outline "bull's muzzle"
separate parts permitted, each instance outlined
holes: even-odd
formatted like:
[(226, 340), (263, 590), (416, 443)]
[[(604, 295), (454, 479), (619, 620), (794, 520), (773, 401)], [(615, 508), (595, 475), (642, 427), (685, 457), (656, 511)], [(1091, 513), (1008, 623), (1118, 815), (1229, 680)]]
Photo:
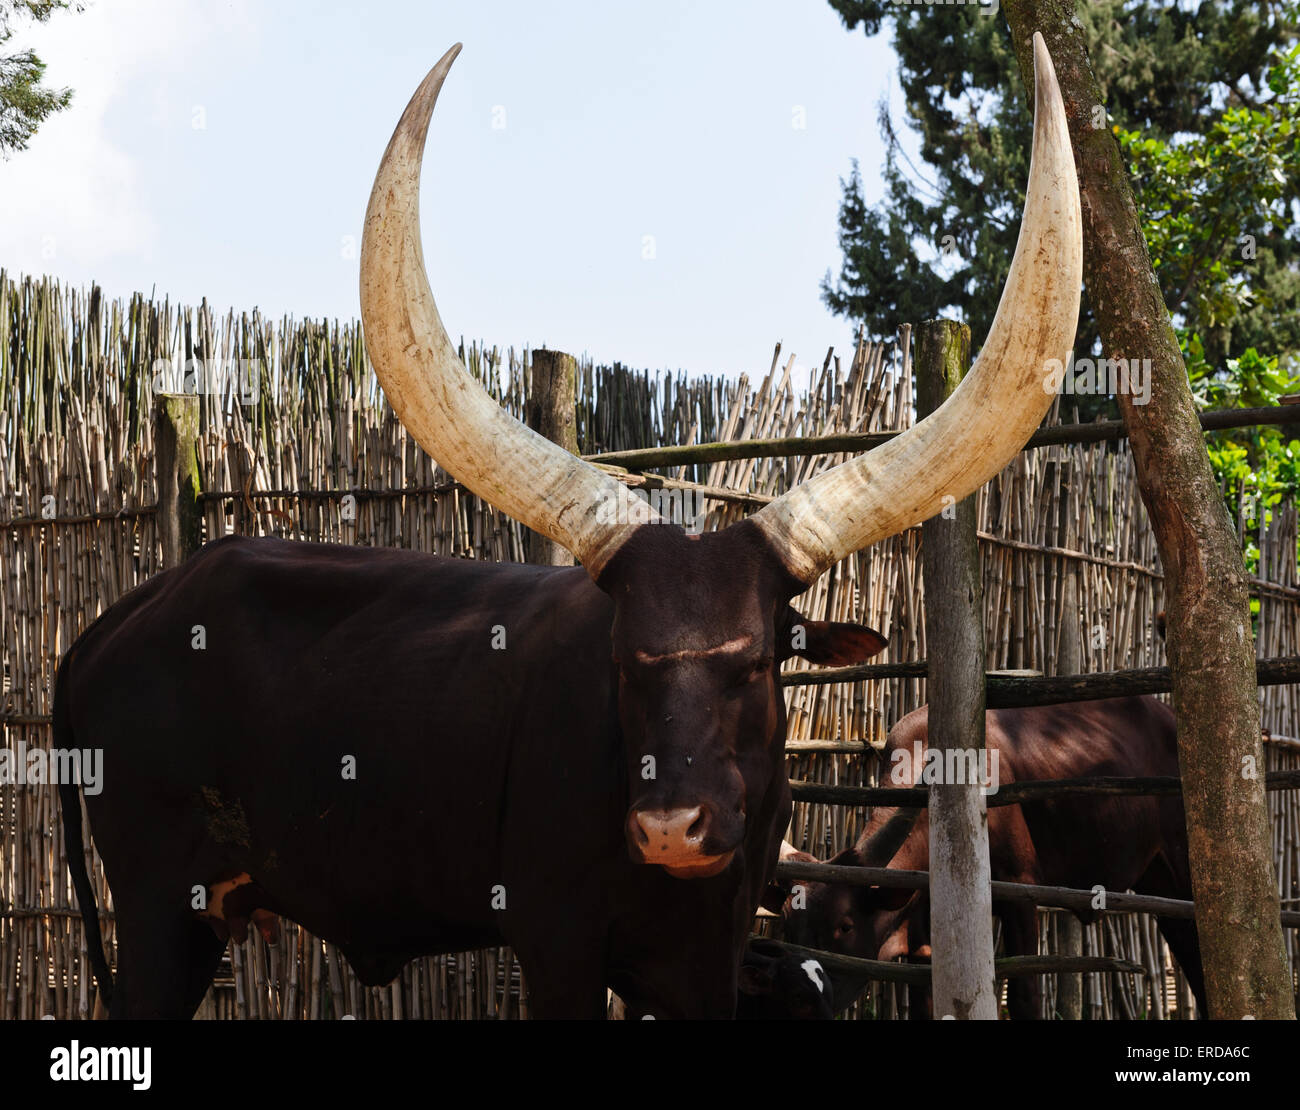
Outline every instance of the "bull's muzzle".
[(668, 809), (632, 809), (626, 825), (629, 849), (635, 861), (664, 867), (671, 875), (680, 878), (705, 878), (716, 875), (726, 868), (734, 855), (734, 848), (720, 852), (708, 844), (712, 827), (712, 812), (709, 807), (697, 806)]

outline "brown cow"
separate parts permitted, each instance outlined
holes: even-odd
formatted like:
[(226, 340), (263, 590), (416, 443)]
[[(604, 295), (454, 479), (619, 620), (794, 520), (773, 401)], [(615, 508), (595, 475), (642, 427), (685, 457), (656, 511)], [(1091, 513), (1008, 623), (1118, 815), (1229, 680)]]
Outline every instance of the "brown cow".
[[(990, 860), (993, 880), (1122, 892), (1126, 890), (1183, 899), (1192, 899), (1183, 808), (1180, 797), (1063, 796), (1059, 798), (988, 809)], [(1134, 697), (1043, 707), (989, 710), (986, 715), (986, 746), (997, 786), (1017, 781), (1103, 776), (1178, 776), (1174, 719), (1169, 707), (1152, 697)], [(795, 943), (867, 959), (929, 958), (928, 895), (912, 890), (806, 883), (802, 910), (790, 899), (784, 906), (786, 938)], [(830, 859), (829, 863), (925, 871), (929, 865), (928, 821), (923, 811), (912, 826), (906, 811), (877, 806), (857, 843)], [(927, 750), (928, 708), (923, 707), (901, 719), (886, 738), (882, 786), (916, 785), (920, 769), (913, 753)], [(1160, 917), (1157, 924), (1205, 1013), (1202, 969), (1194, 922)], [(1027, 903), (994, 902), (994, 913), (1002, 920), (1005, 955), (1035, 954), (1038, 937), (1037, 911)], [(1020, 977), (1010, 981), (1008, 1007), (1012, 1018), (1035, 1018), (1041, 1009), (1038, 977)], [(846, 1007), (859, 993), (867, 981), (832, 972), (836, 1008)], [(928, 1016), (928, 991), (915, 991), (912, 1016)], [(797, 852), (785, 858), (813, 860)]]

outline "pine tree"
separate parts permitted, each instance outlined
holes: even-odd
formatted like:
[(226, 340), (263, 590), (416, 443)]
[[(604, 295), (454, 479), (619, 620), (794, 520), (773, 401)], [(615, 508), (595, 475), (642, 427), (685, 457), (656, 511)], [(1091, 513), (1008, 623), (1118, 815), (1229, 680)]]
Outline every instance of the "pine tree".
[[(25, 149), (31, 136), (49, 115), (68, 106), (73, 95), (70, 89), (51, 89), (41, 84), (46, 64), (29, 49), (10, 54), (0, 53), (0, 158)], [(44, 23), (55, 11), (72, 7), (71, 0), (0, 0), (0, 48), (12, 37), (14, 18), (22, 16)]]
[[(823, 299), (834, 312), (865, 324), (874, 336), (892, 335), (898, 324), (948, 311), (968, 322), (977, 338), (987, 332), (1014, 248), (1028, 165), (1031, 121), (1006, 24), (994, 5), (895, 4), (881, 0), (829, 0), (848, 29), (875, 35), (886, 21), (892, 24), (908, 123), (920, 140), (920, 163), (909, 162), (885, 109), (880, 123), (887, 147), (884, 200), (872, 207), (865, 203), (857, 164), (844, 186), (840, 218), (841, 271), (823, 280)], [(1079, 6), (1079, 18), (1103, 98), (1093, 126), (1110, 126), (1143, 143), (1209, 137), (1226, 112), (1245, 109), (1267, 118), (1281, 98), (1300, 90), (1279, 90), (1268, 83), (1298, 29), (1294, 6), (1237, 0), (1154, 6), (1132, 0), (1097, 0)], [(1289, 346), (1265, 354), (1288, 354), (1300, 343), (1300, 242), (1295, 219), (1261, 220), (1246, 228), (1223, 228), (1221, 241), (1193, 275), (1173, 266), (1158, 275), (1182, 336), (1196, 336), (1216, 369), (1269, 338)], [(1207, 315), (1201, 285), (1238, 250), (1239, 233), (1255, 235), (1258, 245), (1235, 289), (1238, 299), (1231, 317)], [(1255, 207), (1289, 215), (1300, 199), (1300, 149), (1293, 140), (1280, 187)], [(1076, 350), (1080, 355), (1100, 349), (1096, 323), (1085, 297)], [(1139, 209), (1169, 200), (1168, 176), (1150, 197), (1136, 181)], [(1125, 148), (1136, 158), (1144, 152), (1130, 143)], [(1201, 185), (1194, 178), (1186, 186), (1193, 194)]]

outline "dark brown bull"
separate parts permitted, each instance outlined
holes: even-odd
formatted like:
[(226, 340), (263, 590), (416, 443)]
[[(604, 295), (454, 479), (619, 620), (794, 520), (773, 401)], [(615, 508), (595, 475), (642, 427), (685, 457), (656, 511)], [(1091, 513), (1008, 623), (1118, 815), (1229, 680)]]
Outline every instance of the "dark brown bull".
[[(60, 668), (54, 711), (55, 743), (104, 749), (105, 789), (85, 802), (115, 900), (121, 966), (110, 1009), (115, 1016), (189, 1016), (202, 998), (226, 938), (280, 914), (339, 944), (365, 983), (386, 983), (413, 957), (505, 942), (517, 949), (538, 1016), (602, 1016), (609, 985), (636, 1015), (730, 1017), (744, 942), (791, 810), (783, 760), (786, 715), (777, 669), (795, 651), (818, 662), (857, 662), (881, 646), (866, 629), (803, 622), (788, 603), (842, 557), (926, 518), (980, 486), (1022, 447), (1051, 401), (1051, 360), (1062, 360), (1074, 335), (1081, 275), (1080, 207), (1063, 105), (1039, 37), (1034, 150), (1021, 237), (994, 324), (973, 370), (947, 405), (882, 448), (823, 473), (727, 530), (697, 537), (659, 519), (613, 477), (520, 426), (468, 375), (443, 329), (424, 270), (417, 213), (421, 160), (432, 109), (458, 46), (441, 60), (413, 96), (383, 156), (367, 214), (361, 260), (361, 305), (368, 351), (388, 400), (412, 436), (467, 488), (578, 556), (581, 568), (493, 565), (390, 550), (225, 538), (120, 600), (75, 643)], [(83, 861), (76, 788), (62, 790), (71, 865), (101, 988), (111, 986)]]
[[(989, 808), (990, 869), (994, 880), (1121, 892), (1128, 890), (1188, 900), (1192, 899), (1183, 808), (1180, 796), (1065, 796), (1055, 799)], [(999, 787), (1018, 781), (1109, 776), (1178, 776), (1176, 737), (1172, 711), (1153, 697), (1136, 697), (1045, 707), (991, 710), (986, 713), (986, 744)], [(861, 958), (925, 960), (929, 957), (928, 895), (910, 890), (805, 882), (799, 909), (791, 899), (784, 907), (786, 937), (794, 943)], [(929, 869), (928, 822), (923, 812), (912, 825), (905, 811), (878, 806), (856, 844), (826, 862), (925, 871)], [(916, 744), (927, 750), (928, 710), (924, 707), (904, 717), (890, 732), (882, 756), (881, 786), (911, 786), (917, 780)], [(1039, 925), (1035, 908), (1025, 902), (993, 902), (994, 913), (1001, 919), (1005, 955), (1036, 954)], [(1202, 970), (1193, 921), (1158, 917), (1159, 928), (1205, 1012)], [(1040, 1010), (1039, 977), (1011, 978), (1007, 1005), (1012, 1018), (1036, 1018)], [(867, 981), (840, 972), (831, 973), (838, 1007), (844, 1008), (859, 994)], [(928, 991), (912, 991), (912, 1016), (929, 1016)], [(786, 854), (786, 859), (813, 860), (804, 853)]]

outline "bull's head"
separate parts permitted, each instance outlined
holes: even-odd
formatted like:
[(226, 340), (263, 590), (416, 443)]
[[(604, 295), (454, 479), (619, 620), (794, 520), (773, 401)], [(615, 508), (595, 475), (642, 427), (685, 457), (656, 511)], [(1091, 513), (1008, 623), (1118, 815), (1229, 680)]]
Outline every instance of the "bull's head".
[(789, 802), (781, 763), (786, 713), (777, 680), (779, 662), (798, 651), (819, 662), (859, 661), (884, 645), (878, 635), (854, 626), (808, 626), (796, 636), (789, 601), (847, 555), (935, 515), (949, 498), (962, 499), (991, 478), (1021, 449), (1052, 401), (1049, 360), (1064, 360), (1077, 322), (1082, 256), (1079, 196), (1063, 106), (1045, 46), (1036, 35), (1036, 119), (1028, 195), (1017, 249), (993, 325), (972, 371), (944, 407), (885, 445), (798, 486), (745, 521), (696, 538), (661, 520), (617, 480), (519, 424), (468, 375), (442, 325), (424, 269), (418, 215), (418, 190), (425, 137), (438, 93), (460, 46), (450, 49), (416, 90), (387, 148), (369, 201), (361, 257), (361, 306), (368, 350), (389, 402), (411, 435), (460, 482), (512, 517), (570, 550), (615, 605), (611, 653), (619, 674), (619, 705), (627, 747), (631, 799), (625, 832), (633, 859), (662, 865), (681, 877), (708, 877), (725, 868), (742, 842), (747, 814)]
[[(804, 906), (797, 909), (786, 903), (783, 937), (794, 944), (863, 959), (891, 960), (911, 954), (913, 938), (908, 930), (915, 912), (926, 909), (923, 898), (916, 890), (840, 883), (801, 883)], [(842, 854), (826, 862), (837, 865), (854, 866), (851, 855)], [(840, 996), (850, 997), (841, 987)]]
[(627, 750), (631, 804), (625, 825), (629, 848), (635, 860), (660, 864), (679, 877), (706, 877), (724, 870), (742, 839), (747, 816), (764, 803), (785, 805), (786, 781), (781, 774), (786, 728), (786, 705), (779, 681), (780, 664), (794, 654), (822, 664), (850, 664), (869, 658), (885, 646), (884, 637), (859, 625), (806, 621), (786, 603), (805, 586), (790, 579), (760, 527), (748, 521), (715, 533), (692, 537), (672, 525), (648, 526), (633, 534), (607, 565), (597, 582), (616, 601), (612, 645), (619, 678), (619, 706)]
[[(766, 909), (782, 912), (784, 938), (791, 943), (855, 958), (889, 960), (912, 953), (911, 926), (926, 923), (924, 895), (916, 890), (833, 882), (800, 881), (788, 887), (773, 886), (763, 901)], [(928, 841), (911, 839), (921, 810), (893, 810), (878, 808), (857, 844), (824, 862), (839, 866), (885, 868), (893, 861), (905, 869), (925, 869), (928, 864)], [(835, 966), (829, 971), (837, 1010), (847, 1008), (869, 982), (859, 974)], [(819, 862), (791, 847), (781, 852), (784, 859), (808, 862)]]

